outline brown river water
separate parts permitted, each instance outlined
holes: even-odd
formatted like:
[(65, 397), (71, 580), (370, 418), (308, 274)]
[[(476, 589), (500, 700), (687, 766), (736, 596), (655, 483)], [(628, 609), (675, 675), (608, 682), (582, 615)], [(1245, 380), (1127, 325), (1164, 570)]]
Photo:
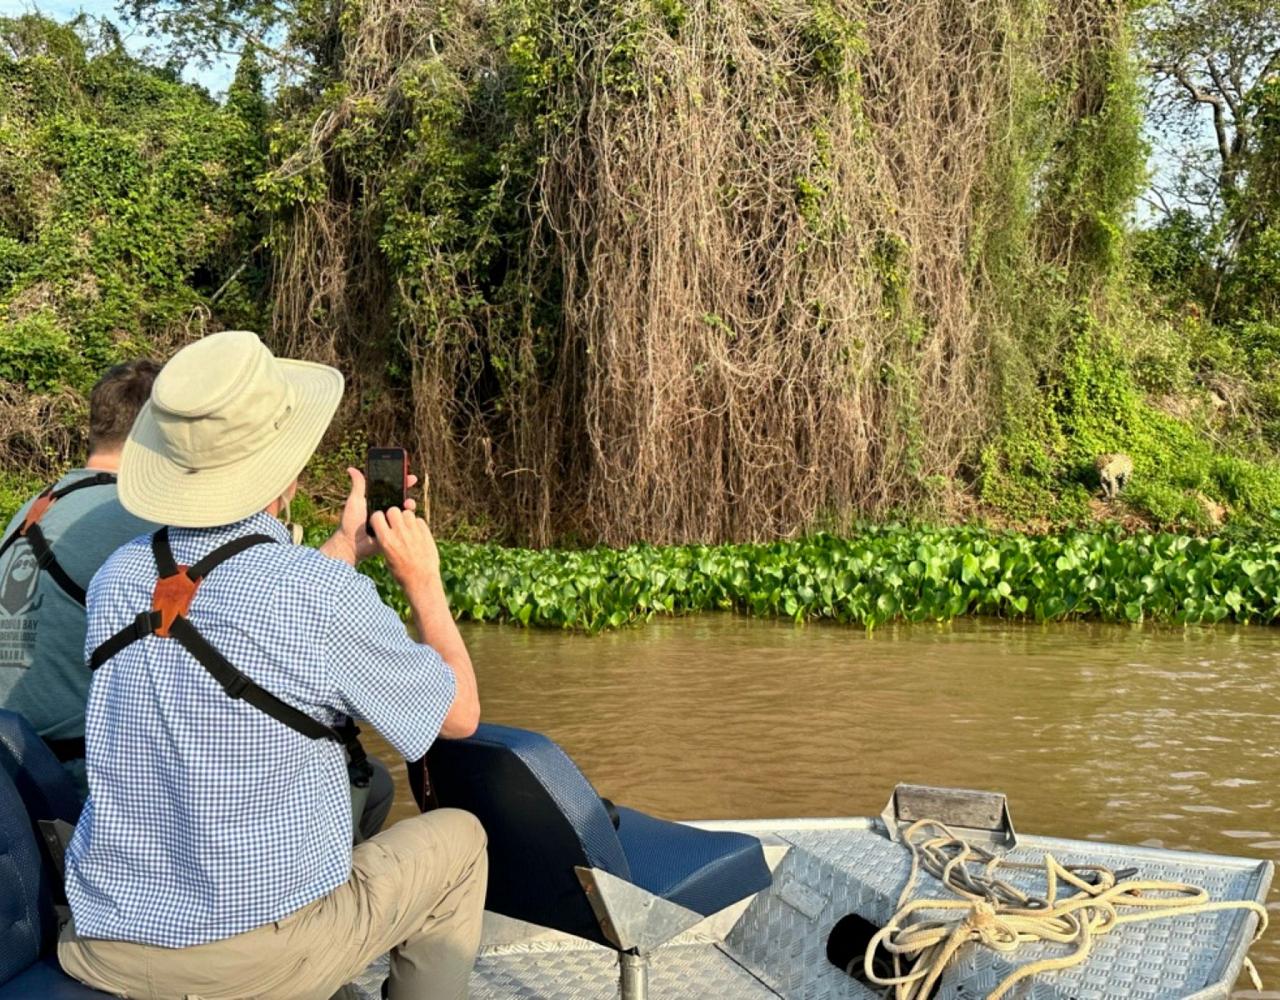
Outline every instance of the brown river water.
[[(667, 620), (594, 637), (486, 624), (463, 629), (479, 678), (484, 720), (543, 731), (565, 747), (603, 796), (671, 819), (878, 815), (898, 781), (1004, 791), (1018, 831), (1280, 860), (1280, 631), (1262, 628), (1165, 629), (1083, 624), (1032, 626), (969, 620), (943, 625), (889, 627), (875, 632), (825, 624), (795, 625), (722, 614)], [(1251, 952), (1268, 991), (1258, 994), (1242, 983), (1234, 996), (1280, 998), (1280, 891), (1272, 890), (1273, 930)], [(401, 768), (394, 768), (399, 784), (396, 817), (414, 810)], [(399, 759), (376, 736), (368, 745), (390, 763)]]

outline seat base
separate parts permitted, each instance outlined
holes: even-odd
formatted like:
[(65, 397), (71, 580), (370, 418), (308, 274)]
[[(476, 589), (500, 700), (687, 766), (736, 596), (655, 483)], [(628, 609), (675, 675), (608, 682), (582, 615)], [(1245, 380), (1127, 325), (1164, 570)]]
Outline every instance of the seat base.
[(0, 1000), (31, 1000), (35, 998), (42, 1000), (98, 1000), (111, 995), (93, 989), (72, 978), (62, 971), (55, 955), (46, 955), (16, 977), (0, 986)]

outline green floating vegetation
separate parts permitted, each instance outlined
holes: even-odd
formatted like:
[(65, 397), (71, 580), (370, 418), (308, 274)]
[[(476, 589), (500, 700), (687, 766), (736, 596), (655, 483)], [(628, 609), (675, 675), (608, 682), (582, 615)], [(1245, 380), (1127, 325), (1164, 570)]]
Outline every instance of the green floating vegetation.
[[(1146, 620), (1176, 623), (1271, 622), (1280, 614), (1280, 543), (1185, 535), (1076, 530), (1042, 537), (965, 527), (925, 529), (892, 526), (872, 529), (850, 538), (819, 535), (802, 540), (767, 544), (603, 547), (574, 551), (514, 549), (491, 545), (440, 543), (443, 580), (457, 618), (596, 632), (666, 615), (726, 609), (755, 616), (832, 620), (871, 628), (893, 621), (945, 621), (968, 614), (1041, 621), (1087, 618), (1137, 623)], [(367, 567), (387, 601), (407, 616), (405, 599), (380, 562)]]

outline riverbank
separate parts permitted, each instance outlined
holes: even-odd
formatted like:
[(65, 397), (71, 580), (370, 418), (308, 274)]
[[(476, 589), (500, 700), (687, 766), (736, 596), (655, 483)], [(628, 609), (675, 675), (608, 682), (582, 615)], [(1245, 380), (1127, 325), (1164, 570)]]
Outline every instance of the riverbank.
[[(1179, 624), (1272, 623), (1280, 613), (1280, 544), (1270, 541), (1113, 530), (1073, 530), (1039, 536), (969, 527), (933, 528), (887, 526), (869, 528), (845, 539), (828, 535), (768, 544), (600, 547), (578, 550), (538, 550), (453, 542), (440, 542), (444, 582), (457, 618), (596, 632), (644, 621), (654, 616), (728, 610), (752, 616), (827, 620), (873, 628), (895, 621), (943, 621), (974, 615), (1037, 621), (1088, 619), (1137, 623), (1149, 620)], [(379, 563), (367, 567), (389, 603), (407, 615), (404, 599)]]

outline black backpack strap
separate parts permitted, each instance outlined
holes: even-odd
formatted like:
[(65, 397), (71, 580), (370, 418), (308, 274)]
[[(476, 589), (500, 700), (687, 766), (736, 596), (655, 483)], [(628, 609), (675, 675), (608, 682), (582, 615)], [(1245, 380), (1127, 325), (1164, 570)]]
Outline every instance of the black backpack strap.
[(348, 717), (335, 731), (339, 737), (347, 753), (349, 782), (354, 786), (360, 788), (368, 787), (373, 773), (373, 768), (368, 759), (367, 754), (359, 740), (360, 730), (354, 720)]
[(15, 530), (0, 542), (0, 556), (1, 558), (4, 554), (21, 535), (20, 530)]
[(216, 549), (188, 568), (187, 575), (194, 580), (201, 579), (219, 565), (246, 550), (260, 544), (276, 542), (270, 536), (263, 534), (252, 534), (234, 539)]
[(151, 544), (153, 556), (157, 569), (158, 577), (165, 578), (177, 574), (179, 570), (173, 555), (168, 533), (169, 529), (165, 526), (153, 533), (151, 537)]
[(57, 500), (81, 489), (98, 486), (115, 484), (117, 480), (117, 474), (108, 472), (98, 472), (91, 476), (81, 478), (59, 490), (51, 490), (51, 499)]
[[(160, 630), (162, 623), (161, 613), (153, 608), (138, 614), (132, 622), (102, 642), (91, 654), (88, 662), (89, 670), (95, 671), (127, 646)], [(235, 539), (214, 550), (185, 571), (188, 578), (195, 582), (226, 560), (258, 544), (273, 543), (274, 539), (264, 534), (254, 534)], [(174, 559), (166, 525), (152, 534), (150, 543), (160, 579), (176, 576), (182, 571)]]
[[(185, 604), (165, 627), (164, 615), (158, 607), (138, 615), (133, 622), (100, 644), (90, 656), (89, 667), (95, 671), (122, 649), (148, 635), (155, 634), (175, 638), (218, 683), (229, 697), (244, 701), (310, 739), (329, 739), (347, 747), (350, 754), (353, 743), (363, 761), (363, 753), (356, 738), (358, 730), (351, 724), (345, 736), (284, 701), (260, 686), (228, 661), (195, 627), (186, 616)], [(166, 526), (152, 535), (152, 549), (158, 570), (157, 594), (165, 581), (184, 574), (190, 582), (184, 594), (184, 601), (189, 599), (202, 579), (218, 565), (256, 545), (275, 542), (272, 537), (262, 534), (247, 535), (232, 540), (214, 550), (190, 567), (181, 567), (175, 562)]]
[[(257, 533), (236, 538), (215, 549), (185, 570), (187, 576), (194, 581), (200, 580), (215, 568), (235, 556), (257, 545), (274, 543), (274, 539), (265, 534)], [(163, 578), (175, 575), (181, 571), (173, 555), (166, 525), (152, 535), (152, 550), (159, 576)]]
[(39, 568), (47, 573), (70, 598), (83, 607), (86, 602), (86, 594), (84, 588), (74, 580), (69, 575), (57, 560), (39, 524), (31, 524), (24, 536), (30, 545)]
[(36, 523), (44, 514), (53, 500), (53, 486), (49, 486), (39, 494), (32, 502), (24, 519), (16, 529), (0, 543), (0, 557), (20, 538), (25, 537), (31, 524)]
[[(69, 576), (57, 560), (49, 543), (40, 527), (39, 522), (56, 501), (81, 489), (115, 483), (117, 478), (114, 473), (99, 472), (78, 480), (59, 490), (50, 485), (38, 496), (32, 506), (33, 517), (29, 514), (22, 524), (0, 544), (0, 557), (20, 537), (25, 538), (30, 545), (40, 570), (47, 572), (63, 591), (81, 606), (85, 605), (85, 590)], [(43, 508), (36, 510), (36, 505), (43, 503)]]
[(311, 739), (330, 739), (342, 745), (345, 741), (338, 732), (277, 697), (253, 681), (233, 665), (210, 643), (205, 639), (185, 617), (179, 616), (170, 627), (170, 633), (205, 669), (218, 683), (229, 697), (244, 701), (292, 729)]
[(94, 672), (115, 655), (134, 642), (154, 633), (160, 626), (160, 613), (154, 610), (139, 613), (131, 624), (118, 631), (103, 642), (93, 651), (88, 662), (89, 669)]

